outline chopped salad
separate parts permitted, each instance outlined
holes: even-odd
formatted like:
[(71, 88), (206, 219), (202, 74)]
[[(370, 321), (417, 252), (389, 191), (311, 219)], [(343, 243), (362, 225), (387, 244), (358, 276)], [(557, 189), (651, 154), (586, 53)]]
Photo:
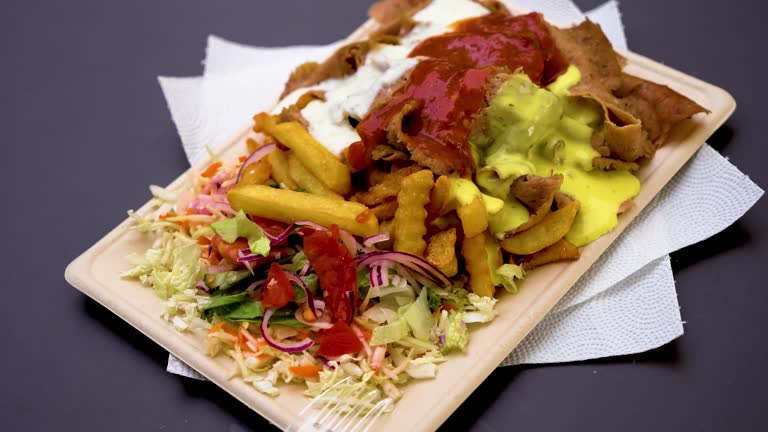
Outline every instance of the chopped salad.
[[(469, 341), (468, 324), (490, 322), (494, 317), (495, 298), (483, 297), (465, 290), (466, 276), (450, 278), (420, 257), (391, 250), (390, 234), (385, 232), (361, 239), (335, 226), (326, 227), (307, 221), (290, 224), (249, 216), (230, 207), (226, 195), (258, 160), (252, 156), (229, 165), (217, 160), (191, 179), (191, 185), (178, 192), (152, 186), (154, 213), (145, 217), (130, 211), (134, 229), (155, 234), (154, 244), (143, 254), (129, 257), (133, 267), (121, 275), (150, 287), (166, 302), (163, 315), (179, 332), (204, 332), (209, 356), (226, 355), (234, 360), (232, 377), (239, 376), (265, 395), (279, 396), (281, 382), (305, 381), (307, 396), (316, 396), (331, 386), (349, 377), (345, 385), (379, 388), (383, 395), (397, 399), (402, 393), (402, 385), (413, 379), (433, 379), (448, 353), (466, 351)], [(521, 267), (506, 263), (496, 272), (510, 290), (515, 290), (515, 280), (524, 276)]]

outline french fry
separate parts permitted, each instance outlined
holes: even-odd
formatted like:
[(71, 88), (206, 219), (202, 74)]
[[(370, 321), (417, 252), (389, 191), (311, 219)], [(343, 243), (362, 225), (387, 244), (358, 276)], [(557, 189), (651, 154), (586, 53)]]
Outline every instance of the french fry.
[(365, 178), (367, 186), (371, 187), (383, 181), (389, 173), (383, 169), (377, 166), (372, 166), (365, 171)]
[(238, 184), (242, 185), (259, 184), (264, 184), (272, 175), (272, 171), (271, 166), (267, 159), (262, 159), (247, 166), (246, 166)]
[(485, 231), (488, 227), (488, 219), (485, 205), (483, 203), (482, 198), (476, 197), (470, 204), (464, 205), (457, 209), (457, 214), (461, 222), (464, 235), (468, 237), (473, 237)]
[(261, 185), (237, 186), (228, 192), (228, 199), (230, 204), (236, 211), (243, 210), (246, 214), (253, 215), (288, 223), (292, 223), (303, 220), (308, 220), (327, 227), (336, 224), (341, 228), (357, 236), (369, 236), (379, 232), (378, 218), (364, 205), (357, 203), (300, 192), (278, 189)]
[(366, 191), (356, 193), (353, 199), (366, 205), (371, 206), (381, 203), (389, 198), (396, 197), (400, 190), (403, 181), (405, 177), (421, 170), (419, 166), (413, 165), (413, 166), (402, 168), (393, 172), (386, 174), (379, 179), (380, 181), (372, 186)]
[(309, 171), (295, 155), (292, 151), (287, 154), (288, 169), (289, 175), (298, 186), (298, 188), (304, 189), (304, 191), (314, 194), (339, 199), (343, 199), (343, 197), (328, 188)]
[(425, 259), (444, 273), (446, 276), (451, 277), (457, 274), (458, 270), (458, 261), (455, 250), (455, 245), (457, 238), (455, 227), (447, 230), (439, 232), (431, 236), (427, 247)]
[(434, 219), (441, 216), (451, 210), (446, 207), (451, 197), (451, 182), (447, 176), (440, 176), (436, 181), (431, 192), (430, 201), (427, 206), (428, 216), (430, 220)]
[(488, 251), (486, 247), (487, 234), (482, 233), (473, 237), (465, 237), (462, 243), (462, 255), (464, 258), (466, 271), (469, 273), (469, 282), (470, 290), (478, 295), (483, 296), (493, 297), (495, 291), (495, 287), (491, 279)]
[(251, 154), (262, 146), (262, 144), (250, 137), (246, 139), (246, 147), (248, 154)]
[(391, 199), (389, 200), (370, 208), (379, 220), (388, 220), (393, 218), (395, 214), (398, 207), (397, 199)]
[(564, 207), (548, 214), (539, 223), (524, 231), (511, 237), (505, 239), (500, 242), (501, 247), (512, 254), (521, 255), (529, 255), (539, 251), (555, 243), (567, 234), (580, 207), (579, 201), (573, 201)]
[(266, 133), (272, 136), (282, 144), (290, 148), (306, 168), (328, 188), (339, 194), (344, 195), (349, 192), (351, 181), (349, 169), (321, 144), (300, 124), (296, 122), (277, 123), (277, 118), (262, 113), (254, 116), (254, 130)]
[(394, 250), (408, 253), (418, 256), (422, 256), (426, 248), (426, 243), (423, 238), (427, 231), (425, 224), (427, 213), (424, 207), (429, 200), (431, 189), (433, 185), (433, 175), (431, 171), (423, 170), (407, 176), (402, 182), (402, 187), (397, 196), (398, 207), (394, 219), (393, 235), (394, 239)]
[(298, 186), (289, 173), (288, 159), (286, 153), (279, 149), (275, 149), (266, 156), (266, 158), (269, 162), (271, 166), (272, 176), (275, 180), (290, 189), (297, 189)]
[(568, 260), (576, 260), (581, 256), (578, 248), (563, 238), (551, 245), (531, 255), (523, 257), (521, 264), (526, 271), (541, 266), (551, 263)]

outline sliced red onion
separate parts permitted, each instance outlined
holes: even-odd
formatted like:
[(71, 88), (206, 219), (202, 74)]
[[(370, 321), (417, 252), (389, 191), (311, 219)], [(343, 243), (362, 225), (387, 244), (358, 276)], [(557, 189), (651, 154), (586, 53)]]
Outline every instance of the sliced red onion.
[(206, 293), (209, 293), (210, 291), (209, 289), (204, 282), (202, 280), (198, 282), (196, 286), (197, 289)]
[(433, 280), (440, 281), (445, 287), (451, 284), (449, 279), (438, 269), (421, 258), (404, 252), (382, 251), (375, 251), (357, 257), (358, 267), (367, 266), (382, 261), (391, 261), (402, 265), (414, 271), (416, 271)]
[(389, 270), (391, 267), (392, 262), (390, 262), (384, 261), (386, 262), (382, 262), (379, 266), (381, 269), (382, 282), (381, 284), (382, 286), (386, 286), (390, 285), (389, 278)]
[(333, 327), (333, 324), (329, 322), (321, 321), (310, 322), (305, 320), (301, 311), (301, 309), (296, 309), (295, 316), (296, 320), (308, 326), (320, 329), (329, 329)]
[(317, 317), (317, 313), (315, 309), (314, 300), (313, 296), (304, 282), (300, 277), (290, 272), (284, 272), (288, 279), (290, 281), (302, 288), (305, 294), (308, 307), (315, 317)]
[(273, 309), (270, 308), (265, 310), (260, 327), (262, 335), (267, 343), (274, 348), (287, 353), (295, 353), (304, 351), (313, 345), (314, 342), (308, 337), (301, 341), (288, 343), (281, 342), (274, 339), (269, 332), (268, 324), (269, 320), (274, 313)]
[(290, 225), (282, 232), (276, 236), (273, 235), (263, 229), (262, 230), (264, 233), (270, 240), (271, 245), (275, 245), (283, 242), (294, 230), (294, 226)]
[(228, 261), (224, 260), (219, 264), (215, 265), (211, 265), (206, 269), (206, 273), (211, 274), (216, 274), (228, 271), (234, 270), (235, 268), (234, 264), (233, 264)]
[(406, 279), (407, 283), (418, 291), (420, 287), (418, 282), (407, 268), (401, 264), (396, 263), (396, 272)]
[(438, 341), (440, 345), (445, 345), (445, 343), (446, 339), (444, 335), (440, 335), (438, 338)]
[(213, 202), (207, 205), (206, 204), (206, 209), (213, 209), (218, 211), (228, 216), (234, 216), (236, 213), (232, 207), (228, 203), (218, 202)]
[(384, 283), (382, 273), (383, 270), (381, 266), (377, 265), (372, 265), (370, 268), (369, 278), (371, 286), (371, 289), (378, 291), (384, 286)]
[(324, 315), (325, 310), (326, 306), (325, 302), (322, 300), (315, 299), (313, 303), (317, 312), (317, 317), (320, 318)]
[(316, 230), (324, 230), (328, 229), (314, 222), (308, 221), (304, 220), (306, 221), (299, 221), (295, 222), (295, 225), (302, 226), (304, 226), (312, 228)]
[(240, 182), (242, 174), (245, 172), (245, 168), (250, 165), (259, 161), (265, 156), (275, 150), (278, 147), (274, 144), (269, 144), (259, 148), (252, 153), (248, 157), (243, 163), (240, 169), (236, 178), (236, 183)]
[(363, 241), (363, 245), (366, 247), (373, 247), (373, 245), (382, 242), (390, 240), (390, 233), (388, 232), (381, 233), (366, 237)]
[(318, 355), (314, 356), (321, 361), (324, 365), (332, 369), (335, 369), (336, 367), (335, 365), (330, 362), (332, 361), (323, 356)]
[(209, 243), (208, 245), (207, 252), (207, 258), (210, 258), (212, 254), (213, 250), (213, 248), (212, 244)]
[(306, 263), (298, 274), (301, 278), (301, 276), (305, 276), (310, 272), (312, 268), (310, 264), (308, 263)]
[(263, 280), (259, 280), (252, 283), (247, 287), (245, 291), (251, 293), (253, 292), (261, 286), (265, 281), (265, 280), (261, 279)]
[(245, 248), (246, 249), (240, 249), (237, 254), (238, 258), (238, 262), (242, 263), (246, 263), (258, 260), (259, 259), (264, 258), (262, 255), (254, 254), (249, 249)]

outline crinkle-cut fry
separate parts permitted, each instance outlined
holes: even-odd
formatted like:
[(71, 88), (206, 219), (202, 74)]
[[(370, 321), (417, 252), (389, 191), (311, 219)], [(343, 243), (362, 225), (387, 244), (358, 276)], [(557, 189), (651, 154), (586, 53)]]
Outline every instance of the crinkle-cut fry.
[(488, 227), (488, 220), (485, 206), (481, 197), (475, 197), (470, 204), (462, 206), (457, 209), (458, 216), (461, 221), (464, 235), (468, 237), (473, 237), (485, 231)]
[(328, 188), (307, 169), (293, 152), (287, 153), (289, 175), (298, 186), (298, 188), (302, 189), (306, 192), (327, 197), (339, 199), (343, 199), (343, 197)]
[(290, 177), (288, 159), (286, 153), (279, 149), (275, 149), (266, 156), (266, 158), (269, 162), (272, 168), (272, 176), (274, 180), (288, 188), (294, 190), (298, 188), (298, 186), (294, 180)]
[(381, 177), (379, 182), (373, 185), (366, 191), (359, 192), (354, 195), (353, 200), (360, 202), (369, 206), (372, 206), (381, 203), (389, 198), (396, 197), (400, 190), (403, 181), (405, 177), (423, 169), (415, 165), (402, 168), (387, 174)]
[(431, 192), (430, 201), (427, 207), (429, 220), (432, 220), (441, 216), (453, 209), (448, 208), (450, 197), (451, 199), (451, 182), (447, 176), (440, 176), (436, 181)]
[(361, 204), (307, 193), (279, 189), (261, 185), (237, 186), (228, 192), (227, 196), (230, 204), (236, 211), (242, 210), (247, 214), (289, 223), (305, 220), (311, 221), (327, 227), (336, 224), (341, 228), (357, 236), (369, 236), (379, 232), (378, 219), (367, 207)]
[(529, 255), (539, 251), (555, 243), (567, 234), (580, 207), (579, 201), (572, 201), (564, 207), (548, 214), (537, 224), (526, 230), (511, 237), (505, 239), (500, 242), (501, 247), (508, 252), (517, 255)]
[(391, 199), (386, 201), (371, 208), (373, 212), (379, 220), (389, 220), (393, 218), (395, 214), (398, 207), (397, 199)]
[(395, 214), (393, 232), (395, 250), (412, 254), (418, 256), (422, 256), (426, 248), (426, 243), (423, 238), (427, 230), (425, 224), (427, 213), (424, 207), (429, 200), (431, 189), (433, 185), (433, 175), (431, 171), (423, 170), (407, 176), (402, 182), (402, 186), (397, 196), (398, 208)]
[(464, 258), (466, 271), (469, 273), (469, 282), (470, 290), (476, 294), (482, 296), (493, 297), (495, 292), (495, 287), (491, 278), (491, 271), (489, 263), (488, 251), (486, 247), (486, 234), (482, 233), (473, 237), (465, 237), (462, 243), (462, 255)]
[(239, 182), (240, 185), (263, 184), (272, 177), (272, 168), (267, 159), (262, 159), (245, 167)]
[(263, 132), (274, 137), (279, 142), (293, 151), (304, 166), (328, 188), (341, 195), (345, 195), (349, 192), (351, 184), (350, 172), (347, 166), (321, 144), (298, 122), (289, 122), (279, 123), (276, 117), (263, 113), (254, 116), (254, 131)]
[(563, 238), (559, 240), (555, 243), (531, 255), (525, 256), (520, 259), (521, 264), (526, 271), (541, 266), (552, 263), (568, 260), (577, 260), (580, 256), (580, 252), (578, 248)]
[(440, 270), (449, 277), (455, 276), (458, 271), (458, 260), (456, 255), (455, 246), (457, 238), (455, 227), (450, 229), (436, 233), (429, 238), (429, 242), (427, 247), (425, 259)]

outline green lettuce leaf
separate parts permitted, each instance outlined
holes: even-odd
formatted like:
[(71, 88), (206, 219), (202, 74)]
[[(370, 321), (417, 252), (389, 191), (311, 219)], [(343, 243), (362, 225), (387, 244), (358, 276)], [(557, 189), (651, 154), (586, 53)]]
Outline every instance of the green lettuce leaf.
[(422, 288), (421, 292), (417, 299), (410, 305), (404, 313), (403, 317), (408, 323), (415, 337), (424, 341), (430, 341), (432, 327), (436, 324), (428, 305), (428, 293), (427, 288)]
[(268, 255), (270, 250), (270, 242), (259, 225), (248, 219), (244, 212), (241, 209), (234, 218), (222, 220), (215, 222), (210, 225), (211, 229), (219, 235), (225, 242), (232, 243), (240, 237), (247, 239), (251, 253), (258, 254), (264, 256)]

